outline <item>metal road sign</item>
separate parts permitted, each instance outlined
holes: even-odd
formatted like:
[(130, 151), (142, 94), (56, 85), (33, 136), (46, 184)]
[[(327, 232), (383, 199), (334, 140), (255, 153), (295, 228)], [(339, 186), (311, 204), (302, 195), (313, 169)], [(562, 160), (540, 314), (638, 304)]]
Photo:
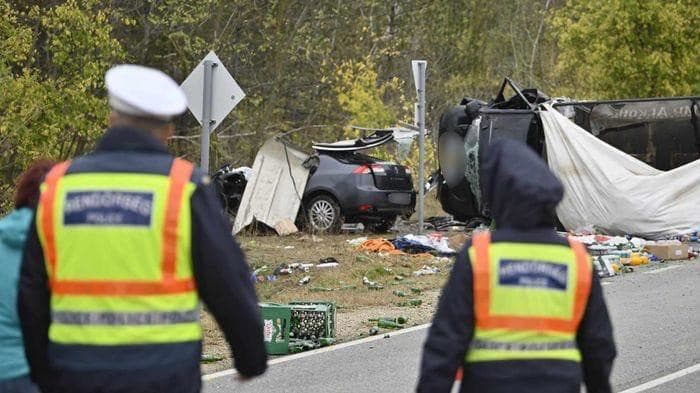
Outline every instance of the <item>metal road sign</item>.
[(211, 61), (212, 66), (211, 97), (211, 117), (212, 125), (210, 131), (212, 131), (218, 127), (224, 119), (245, 96), (244, 92), (214, 52), (211, 50), (184, 81), (181, 86), (185, 93), (188, 99), (188, 107), (200, 124), (202, 123), (204, 97), (205, 65), (205, 61)]
[(427, 61), (423, 60), (412, 60), (411, 64), (412, 66), (412, 71), (417, 95), (420, 95), (419, 91), (421, 82), (421, 67), (423, 72), (425, 72), (427, 65)]
[(210, 51), (185, 80), (181, 86), (188, 98), (188, 107), (197, 120), (202, 125), (201, 140), (201, 168), (207, 172), (209, 171), (209, 140), (211, 132), (219, 126), (223, 120), (246, 95), (213, 51)]

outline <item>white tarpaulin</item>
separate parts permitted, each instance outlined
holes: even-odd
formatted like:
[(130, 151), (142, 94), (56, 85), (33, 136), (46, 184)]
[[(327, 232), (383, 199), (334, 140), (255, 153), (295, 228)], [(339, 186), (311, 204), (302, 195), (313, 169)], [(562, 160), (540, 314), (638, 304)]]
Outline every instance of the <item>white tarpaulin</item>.
[(556, 210), (563, 225), (570, 230), (593, 225), (611, 234), (631, 234), (654, 239), (696, 231), (700, 223), (700, 159), (667, 172), (658, 170), (602, 141), (581, 128), (548, 105), (544, 105), (544, 109), (540, 113), (545, 135), (547, 158), (550, 167), (563, 183), (565, 190), (564, 198)]

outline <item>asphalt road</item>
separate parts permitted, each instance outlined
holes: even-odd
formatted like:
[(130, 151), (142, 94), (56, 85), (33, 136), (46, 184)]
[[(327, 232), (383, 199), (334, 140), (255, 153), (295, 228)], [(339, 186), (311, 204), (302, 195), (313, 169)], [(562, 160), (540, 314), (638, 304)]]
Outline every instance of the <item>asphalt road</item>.
[[(635, 393), (671, 393), (700, 392), (700, 367), (690, 368), (700, 363), (700, 260), (679, 262), (645, 267), (634, 273), (603, 280), (608, 307), (612, 316), (618, 350), (612, 381), (616, 392)], [(350, 343), (289, 357), (276, 359), (264, 376), (242, 384), (235, 381), (233, 375), (205, 376), (204, 392), (303, 392), (307, 393), (324, 392), (406, 392), (414, 389), (417, 376), (421, 350), (427, 329), (417, 329), (387, 338), (379, 338), (370, 342)], [(668, 382), (664, 377), (686, 368), (685, 374)], [(649, 382), (662, 383), (657, 386), (649, 386)]]

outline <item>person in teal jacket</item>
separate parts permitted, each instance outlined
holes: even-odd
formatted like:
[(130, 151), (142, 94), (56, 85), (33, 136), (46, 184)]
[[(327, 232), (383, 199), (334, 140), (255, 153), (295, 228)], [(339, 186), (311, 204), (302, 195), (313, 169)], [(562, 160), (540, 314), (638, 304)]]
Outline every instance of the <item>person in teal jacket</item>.
[(39, 197), (39, 187), (43, 178), (53, 165), (53, 161), (43, 160), (35, 163), (22, 175), (17, 186), (15, 201), (15, 209), (0, 220), (0, 393), (30, 393), (39, 392), (29, 378), (29, 369), (24, 351), (23, 340), (17, 310), (18, 279), (24, 246), (27, 235)]

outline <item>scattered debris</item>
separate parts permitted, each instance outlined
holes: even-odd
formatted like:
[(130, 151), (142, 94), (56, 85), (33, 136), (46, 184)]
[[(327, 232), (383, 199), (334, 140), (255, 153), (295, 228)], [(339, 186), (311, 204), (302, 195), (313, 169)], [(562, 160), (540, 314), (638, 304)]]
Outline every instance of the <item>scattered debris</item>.
[(616, 275), (615, 270), (613, 266), (608, 258), (604, 258), (604, 256), (598, 256), (594, 258), (595, 266), (598, 273), (599, 277), (610, 277)]
[(289, 341), (289, 353), (295, 353), (302, 352), (308, 350), (312, 350), (318, 348), (321, 344), (312, 340), (305, 340), (290, 338)]
[(360, 237), (352, 239), (345, 241), (352, 246), (357, 247), (368, 240), (368, 238), (366, 237)]
[(452, 216), (435, 216), (433, 217), (429, 217), (425, 219), (425, 223), (431, 228), (438, 231), (447, 231), (455, 228), (462, 229), (466, 226), (465, 222), (456, 221)]
[(214, 363), (219, 361), (224, 360), (224, 357), (220, 355), (208, 354), (202, 354), (201, 359), (200, 358), (201, 363)]
[(413, 307), (417, 307), (422, 305), (422, 300), (420, 299), (408, 299), (407, 301), (396, 303), (397, 306), (402, 307), (406, 307), (408, 306)]
[(365, 275), (363, 278), (363, 284), (369, 288), (367, 289), (378, 290), (385, 288), (383, 286), (383, 285), (376, 283), (378, 282), (370, 281)]
[(385, 319), (381, 318), (377, 321), (377, 325), (379, 328), (390, 329), (401, 329), (405, 327), (402, 323), (399, 323), (393, 320)]
[[(663, 262), (667, 260), (695, 259), (698, 255), (693, 253), (690, 245), (681, 241), (691, 241), (693, 234), (682, 236), (675, 239), (652, 241), (630, 236), (608, 236), (595, 233), (596, 227), (590, 226), (581, 229), (579, 235), (568, 235), (573, 239), (586, 245), (589, 253), (594, 261), (594, 265), (600, 277), (609, 277), (617, 274), (633, 272), (633, 266), (647, 265), (652, 262)], [(560, 234), (566, 237), (566, 232)]]
[(258, 282), (271, 281), (275, 281), (277, 277), (273, 278), (275, 279), (269, 280), (270, 276), (266, 277), (262, 274), (268, 270), (268, 266), (264, 264), (264, 266), (258, 268), (254, 270), (251, 274), (250, 278), (253, 283)]
[(299, 285), (304, 285), (308, 284), (311, 280), (311, 276), (306, 276), (299, 280)]
[(396, 251), (396, 248), (393, 243), (388, 240), (381, 238), (376, 239), (371, 239), (367, 240), (360, 244), (359, 248), (364, 251), (377, 252), (377, 253), (382, 252), (387, 252), (391, 253)]
[(276, 275), (288, 275), (292, 274), (294, 268), (290, 268), (289, 265), (285, 264), (280, 264), (274, 269), (273, 274)]
[(403, 238), (398, 238), (393, 241), (394, 247), (404, 253), (411, 254), (427, 254), (433, 256), (428, 253), (436, 251), (432, 247), (425, 245), (413, 242), (403, 240)]
[(370, 336), (378, 335), (379, 331), (378, 327), (374, 326), (370, 328), (368, 333), (369, 333)]
[(447, 255), (451, 255), (455, 254), (455, 250), (451, 249), (448, 243), (448, 239), (440, 233), (432, 233), (428, 235), (417, 235), (409, 234), (399, 238), (394, 241), (394, 245), (401, 250), (422, 250), (418, 252), (426, 252), (434, 251), (440, 254)]
[(363, 224), (361, 223), (347, 223), (342, 225), (341, 229), (342, 231), (346, 231), (352, 233), (359, 233), (363, 232), (365, 228)]
[(609, 236), (597, 234), (585, 234), (587, 235), (572, 236), (573, 239), (582, 243), (588, 246), (596, 245), (599, 246), (611, 246), (617, 248), (621, 247), (624, 248), (643, 248), (647, 241), (643, 239), (635, 237)]
[(394, 295), (398, 297), (405, 297), (408, 295), (403, 291), (395, 290), (391, 293)]
[(292, 220), (288, 218), (283, 218), (272, 227), (280, 236), (286, 236), (298, 232), (298, 229)]
[(332, 257), (328, 257), (326, 258), (321, 258), (316, 266), (318, 268), (330, 268), (339, 266), (339, 262), (336, 258)]
[(382, 320), (387, 321), (388, 321), (399, 324), (403, 324), (407, 323), (408, 319), (409, 318), (401, 316), (397, 317), (393, 317), (383, 316), (382, 317), (374, 318), (370, 318), (369, 321), (372, 322), (377, 322)]
[(662, 260), (675, 260), (688, 259), (690, 251), (690, 248), (688, 244), (684, 244), (677, 240), (670, 240), (666, 241), (647, 242), (645, 246), (645, 250)]
[(439, 273), (440, 270), (436, 267), (432, 267), (425, 265), (424, 265), (421, 269), (413, 272), (413, 276), (431, 275)]

